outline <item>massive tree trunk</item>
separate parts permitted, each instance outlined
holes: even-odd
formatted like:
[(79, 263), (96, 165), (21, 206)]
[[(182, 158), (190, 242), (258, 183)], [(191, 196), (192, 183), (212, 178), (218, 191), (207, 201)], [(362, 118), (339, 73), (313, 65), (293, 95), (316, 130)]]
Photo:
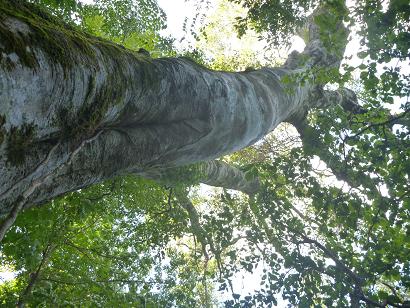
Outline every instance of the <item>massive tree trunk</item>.
[(282, 83), (283, 77), (307, 71), (313, 65), (339, 65), (340, 57), (326, 52), (315, 33), (315, 27), (309, 27), (310, 37), (303, 55), (293, 54), (283, 67), (236, 73), (212, 71), (185, 58), (152, 59), (114, 44), (77, 31), (32, 6), (19, 1), (0, 0), (0, 213), (4, 214), (16, 209), (43, 203), (59, 195), (97, 183), (114, 176), (132, 173), (149, 176), (168, 169), (213, 159), (250, 145), (274, 129), (279, 123), (303, 118), (307, 110), (321, 102), (322, 93), (313, 83)]

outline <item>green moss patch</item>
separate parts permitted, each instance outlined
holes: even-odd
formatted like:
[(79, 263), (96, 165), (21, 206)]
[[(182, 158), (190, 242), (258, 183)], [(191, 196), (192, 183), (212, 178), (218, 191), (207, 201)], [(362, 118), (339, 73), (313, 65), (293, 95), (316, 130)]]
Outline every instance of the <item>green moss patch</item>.
[[(69, 67), (72, 62), (73, 50), (79, 48), (87, 54), (91, 56), (93, 52), (83, 35), (78, 33), (73, 27), (65, 24), (54, 17), (33, 5), (20, 0), (15, 0), (11, 1), (5, 0), (0, 0), (0, 37), (4, 46), (2, 51), (7, 54), (16, 53), (23, 64), (31, 68), (36, 68), (38, 64), (36, 59), (30, 47), (37, 47), (44, 51), (61, 64), (64, 68)], [(26, 24), (30, 27), (30, 33), (14, 33), (9, 30), (5, 21), (8, 16), (12, 16)], [(11, 69), (13, 65), (9, 60), (5, 60), (3, 64), (6, 68)]]
[[(131, 82), (128, 75), (125, 75), (124, 67), (135, 66), (139, 71), (143, 89), (147, 88), (151, 89), (159, 84), (151, 58), (135, 51), (126, 50), (123, 46), (90, 35), (70, 25), (63, 23), (58, 19), (32, 4), (19, 0), (0, 0), (0, 66), (7, 70), (13, 69), (17, 64), (1, 54), (9, 55), (13, 53), (17, 54), (20, 63), (34, 70), (38, 69), (39, 63), (33, 50), (42, 50), (53, 63), (61, 64), (66, 78), (71, 68), (81, 66), (90, 68), (89, 78), (86, 82), (87, 92), (83, 103), (80, 109), (70, 104), (59, 110), (56, 120), (61, 129), (60, 137), (64, 139), (71, 138), (77, 140), (88, 137), (99, 127), (110, 107), (124, 102), (124, 95)], [(31, 131), (26, 128), (13, 129), (16, 136), (10, 138), (14, 140), (11, 144), (18, 144), (10, 146), (9, 152), (16, 152), (27, 144), (23, 139)], [(98, 72), (100, 63), (106, 64), (110, 72), (103, 85), (97, 85), (94, 77)], [(29, 31), (13, 33), (7, 23), (11, 16), (29, 27)]]
[[(92, 44), (108, 46), (109, 51), (114, 52), (124, 51), (124, 48), (102, 39), (94, 37), (86, 33), (75, 27), (62, 22), (57, 18), (32, 4), (21, 0), (0, 0), (0, 39), (3, 46), (0, 51), (6, 54), (16, 53), (22, 64), (30, 68), (35, 69), (38, 65), (37, 60), (31, 48), (36, 47), (47, 53), (52, 60), (61, 64), (65, 73), (67, 68), (80, 64), (85, 65), (94, 65), (96, 58), (95, 51)], [(6, 19), (11, 16), (29, 26), (30, 33), (14, 33), (7, 28)], [(9, 59), (3, 57), (0, 63), (3, 67), (9, 70), (13, 68), (15, 64)]]
[[(58, 123), (61, 128), (61, 139), (70, 139), (77, 140), (92, 135), (99, 126), (110, 106), (115, 103), (111, 100), (111, 96), (106, 87), (105, 90), (96, 94), (92, 103), (83, 105), (78, 112), (74, 114), (64, 107), (59, 111), (58, 118)], [(93, 82), (89, 82), (89, 92), (93, 86)]]
[(8, 162), (14, 165), (19, 165), (24, 163), (26, 154), (30, 149), (31, 144), (32, 145), (35, 132), (34, 125), (25, 124), (20, 128), (12, 127), (7, 137), (7, 154)]
[(2, 144), (5, 138), (5, 132), (3, 128), (3, 126), (5, 123), (5, 117), (1, 115), (0, 116), (0, 145)]

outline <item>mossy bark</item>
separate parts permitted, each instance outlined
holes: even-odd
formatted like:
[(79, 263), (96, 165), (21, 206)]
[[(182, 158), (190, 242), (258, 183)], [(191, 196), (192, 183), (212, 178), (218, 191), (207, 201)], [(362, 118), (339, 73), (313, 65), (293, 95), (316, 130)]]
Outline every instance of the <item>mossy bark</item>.
[(232, 73), (212, 71), (183, 58), (152, 59), (144, 54), (127, 50), (118, 45), (90, 36), (60, 22), (32, 6), (20, 1), (0, 0), (0, 108), (2, 115), (0, 130), (0, 214), (8, 213), (21, 195), (26, 206), (43, 203), (59, 195), (97, 183), (114, 176), (132, 173), (148, 174), (153, 170), (168, 169), (214, 159), (252, 144), (271, 131), (281, 122), (295, 119), (313, 105), (311, 97), (316, 86), (308, 83), (283, 85), (282, 78), (297, 73), (307, 68), (287, 65), (281, 68), (269, 68), (239, 73)]

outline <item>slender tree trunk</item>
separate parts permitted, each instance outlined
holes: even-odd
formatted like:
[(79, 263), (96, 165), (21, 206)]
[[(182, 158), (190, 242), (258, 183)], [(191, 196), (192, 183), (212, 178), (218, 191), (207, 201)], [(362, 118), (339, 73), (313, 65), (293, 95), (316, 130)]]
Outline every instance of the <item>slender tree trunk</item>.
[(42, 254), (42, 258), (35, 272), (30, 273), (28, 283), (22, 294), (20, 296), (16, 305), (16, 307), (21, 308), (25, 307), (25, 302), (28, 296), (30, 296), (34, 286), (39, 278), (39, 277), (43, 268), (45, 264), (46, 265), (50, 256), (53, 252), (56, 247), (54, 244), (50, 244), (45, 247), (45, 248)]
[[(334, 65), (338, 61), (329, 55), (323, 57), (324, 52), (315, 35), (303, 55), (293, 54), (282, 68), (265, 68), (249, 72), (234, 73), (211, 71), (185, 58), (152, 59), (109, 42), (87, 35), (61, 23), (33, 6), (20, 1), (0, 0), (0, 213), (6, 214), (19, 204), (24, 207), (43, 203), (59, 195), (97, 183), (114, 176), (131, 173), (150, 174), (154, 170), (168, 169), (213, 159), (250, 145), (274, 129), (279, 123), (303, 117), (308, 109), (315, 105), (317, 99), (312, 100), (312, 93), (317, 93), (317, 86), (309, 83), (283, 83), (281, 78), (305, 71), (313, 65)], [(312, 60), (301, 63), (307, 54)]]

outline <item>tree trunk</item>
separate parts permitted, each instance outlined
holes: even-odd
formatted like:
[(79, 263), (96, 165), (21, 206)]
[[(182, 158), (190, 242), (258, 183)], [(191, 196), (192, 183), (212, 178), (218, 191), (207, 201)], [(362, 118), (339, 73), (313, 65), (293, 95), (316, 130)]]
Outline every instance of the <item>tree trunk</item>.
[[(21, 208), (43, 203), (55, 197), (122, 174), (149, 174), (154, 170), (167, 169), (213, 159), (238, 150), (255, 142), (275, 128), (279, 123), (303, 117), (308, 109), (315, 105), (317, 86), (309, 83), (283, 83), (281, 78), (303, 72), (313, 65), (338, 65), (333, 57), (326, 55), (314, 36), (301, 58), (295, 53), (282, 68), (265, 68), (249, 72), (232, 73), (209, 70), (185, 58), (154, 59), (84, 33), (64, 24), (31, 5), (18, 1), (0, 0), (0, 213), (7, 214), (17, 203)], [(300, 59), (307, 55), (312, 59), (301, 64)]]

